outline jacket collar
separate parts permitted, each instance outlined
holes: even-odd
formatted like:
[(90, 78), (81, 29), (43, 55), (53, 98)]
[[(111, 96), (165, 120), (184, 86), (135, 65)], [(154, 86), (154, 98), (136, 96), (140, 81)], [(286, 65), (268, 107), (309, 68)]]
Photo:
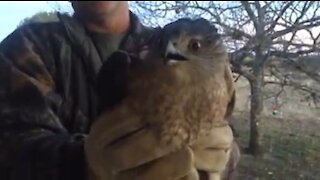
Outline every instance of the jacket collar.
[[(67, 14), (57, 13), (58, 17), (64, 28), (68, 38), (72, 45), (74, 50), (81, 55), (83, 63), (91, 82), (95, 83), (95, 78), (102, 64), (101, 58), (99, 54), (85, 28), (84, 25), (75, 18)], [(147, 40), (151, 36), (151, 32), (152, 28), (148, 28), (142, 25), (138, 17), (134, 13), (130, 11), (130, 28), (127, 34), (121, 43), (119, 49), (125, 50), (134, 53), (138, 51), (138, 46)]]

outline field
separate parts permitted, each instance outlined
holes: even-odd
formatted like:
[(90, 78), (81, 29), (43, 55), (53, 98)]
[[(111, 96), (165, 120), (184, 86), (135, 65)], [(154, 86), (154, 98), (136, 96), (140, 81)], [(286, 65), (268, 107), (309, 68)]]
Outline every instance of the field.
[[(262, 139), (265, 153), (263, 157), (257, 159), (249, 155), (242, 153), (242, 157), (238, 169), (238, 174), (237, 179), (242, 180), (320, 180), (320, 156), (319, 152), (320, 148), (320, 121), (316, 119), (299, 119), (295, 118), (285, 119), (280, 119), (272, 117), (266, 117), (262, 120), (260, 128), (263, 135)], [(244, 113), (234, 113), (234, 118), (231, 120), (239, 134), (239, 139), (241, 148), (244, 149), (248, 143), (249, 128), (248, 114)]]

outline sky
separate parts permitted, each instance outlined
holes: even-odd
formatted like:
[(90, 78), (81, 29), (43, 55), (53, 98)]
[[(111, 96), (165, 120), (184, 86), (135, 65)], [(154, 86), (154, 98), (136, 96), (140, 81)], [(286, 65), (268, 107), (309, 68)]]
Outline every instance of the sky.
[(43, 11), (52, 11), (53, 9), (52, 4), (51, 4), (46, 1), (0, 1), (0, 42), (13, 31), (14, 31), (18, 24), (25, 18), (30, 17), (38, 12)]
[[(68, 10), (70, 9), (68, 9), (70, 5), (68, 1), (50, 1), (52, 2), (44, 1), (0, 1), (0, 42), (13, 31), (17, 28), (18, 24), (24, 19), (28, 17), (30, 17), (38, 12), (43, 11), (51, 11), (55, 9), (53, 8), (61, 7), (60, 11)], [(301, 39), (307, 40), (306, 36), (310, 35), (309, 34), (305, 32), (301, 31), (299, 36), (304, 38)], [(320, 33), (320, 28), (315, 28), (317, 29), (313, 29), (315, 35)], [(289, 38), (290, 34), (289, 34), (285, 36), (289, 36), (285, 38)]]

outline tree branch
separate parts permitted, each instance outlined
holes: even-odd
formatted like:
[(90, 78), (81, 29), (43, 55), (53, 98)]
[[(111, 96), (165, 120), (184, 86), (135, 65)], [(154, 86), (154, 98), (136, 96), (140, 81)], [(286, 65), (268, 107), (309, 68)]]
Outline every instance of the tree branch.
[(271, 23), (270, 27), (265, 31), (268, 32), (269, 32), (273, 30), (277, 24), (279, 20), (290, 6), (295, 2), (293, 1), (289, 1), (283, 8), (279, 13), (275, 20)]
[[(317, 103), (319, 100), (319, 91), (311, 88), (310, 87), (305, 85), (301, 85), (301, 84), (288, 79), (286, 76), (281, 73), (279, 69), (277, 69), (274, 65), (273, 67), (270, 71), (272, 75), (281, 80), (279, 81), (281, 82), (277, 81), (267, 81), (264, 83), (269, 84), (277, 84), (277, 85), (293, 87), (294, 88), (308, 93), (313, 99), (315, 105), (317, 105)], [(286, 78), (281, 78), (284, 77)]]
[(258, 31), (259, 29), (259, 25), (257, 20), (254, 14), (254, 13), (250, 7), (250, 5), (248, 1), (241, 1), (241, 3), (245, 9), (248, 15), (253, 22), (254, 24), (255, 29)]
[[(320, 20), (320, 16), (303, 22), (299, 23), (301, 24), (295, 25), (294, 25), (283, 30), (278, 31), (274, 32), (271, 36), (271, 39), (274, 39), (289, 33), (293, 31), (297, 31), (303, 29), (315, 27), (320, 26), (320, 21), (317, 20)], [(303, 23), (307, 23), (310, 22), (312, 23), (306, 25), (302, 25)]]

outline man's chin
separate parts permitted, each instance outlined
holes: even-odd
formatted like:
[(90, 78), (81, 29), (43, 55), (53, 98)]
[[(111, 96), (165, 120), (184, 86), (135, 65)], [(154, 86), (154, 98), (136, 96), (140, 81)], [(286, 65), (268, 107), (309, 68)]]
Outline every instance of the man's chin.
[(84, 12), (86, 12), (86, 14), (94, 14), (95, 16), (98, 15), (104, 15), (111, 14), (123, 3), (127, 1), (72, 1), (73, 6), (75, 9), (76, 10)]

